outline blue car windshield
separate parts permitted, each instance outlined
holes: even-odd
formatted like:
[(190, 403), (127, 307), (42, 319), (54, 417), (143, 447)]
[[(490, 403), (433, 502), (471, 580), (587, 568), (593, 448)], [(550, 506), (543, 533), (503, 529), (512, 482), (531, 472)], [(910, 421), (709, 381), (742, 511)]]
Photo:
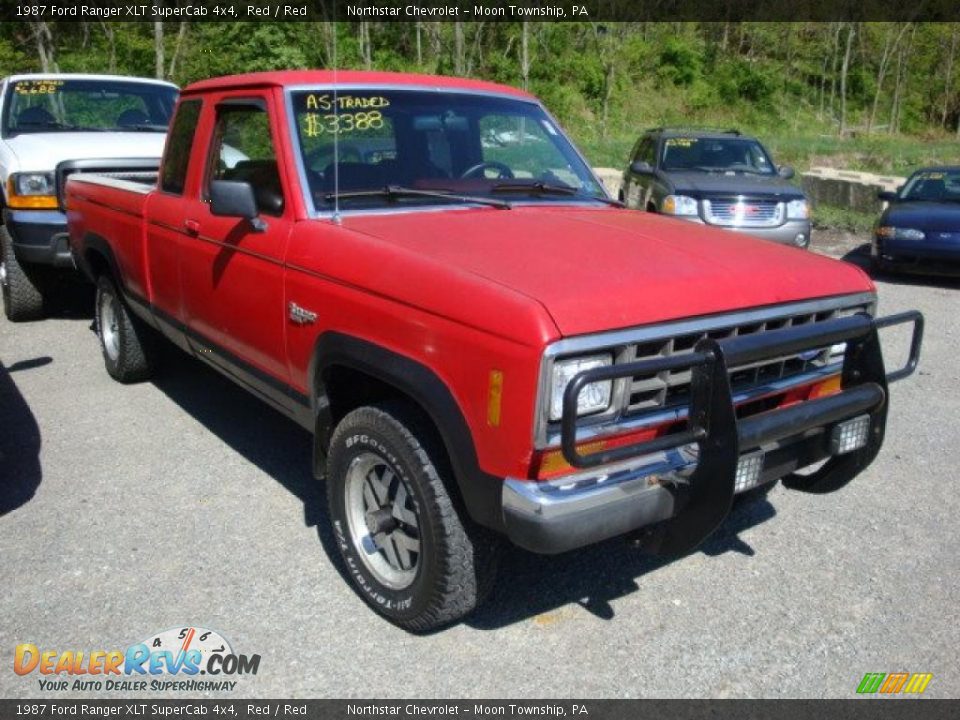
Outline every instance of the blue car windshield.
[(910, 177), (899, 196), (901, 201), (959, 202), (960, 198), (960, 169), (954, 170), (929, 170), (919, 171)]

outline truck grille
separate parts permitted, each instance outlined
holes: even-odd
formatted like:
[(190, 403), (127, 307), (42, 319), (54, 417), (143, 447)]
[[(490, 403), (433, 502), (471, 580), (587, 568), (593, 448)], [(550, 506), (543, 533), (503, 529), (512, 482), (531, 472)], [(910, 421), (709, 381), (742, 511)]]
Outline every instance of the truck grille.
[(785, 218), (785, 203), (769, 200), (739, 197), (703, 199), (704, 218), (707, 223), (715, 225), (737, 227), (773, 227), (781, 225)]
[[(707, 337), (721, 339), (818, 322), (869, 310), (866, 304), (851, 307), (777, 317), (760, 322), (734, 325), (724, 324), (722, 318), (718, 318), (716, 327), (694, 333), (641, 342), (628, 347), (624, 362), (690, 353), (699, 340)], [(841, 360), (842, 354), (831, 355), (831, 347), (816, 351), (767, 359), (762, 361), (729, 369), (733, 394), (761, 390), (763, 386), (817, 369)], [(678, 371), (633, 377), (630, 382), (626, 416), (683, 406), (689, 403), (691, 371)]]

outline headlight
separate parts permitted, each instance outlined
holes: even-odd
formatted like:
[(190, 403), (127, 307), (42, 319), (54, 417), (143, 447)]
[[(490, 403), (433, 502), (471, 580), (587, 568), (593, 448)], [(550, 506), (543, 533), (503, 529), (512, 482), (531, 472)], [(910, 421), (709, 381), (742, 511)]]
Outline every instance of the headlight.
[(886, 239), (911, 240), (924, 240), (925, 235), (921, 230), (910, 228), (903, 228), (891, 226), (881, 226), (877, 228), (877, 236)]
[(669, 195), (664, 198), (662, 205), (662, 211), (667, 214), (679, 216), (696, 216), (698, 213), (697, 201), (692, 197), (681, 195)]
[(57, 208), (57, 203), (54, 177), (52, 173), (15, 173), (10, 176), (8, 183), (7, 205), (12, 208)]
[[(563, 410), (564, 393), (570, 381), (577, 375), (583, 371), (612, 364), (612, 355), (598, 355), (557, 361), (553, 367), (551, 383), (550, 421), (560, 420)], [(577, 415), (581, 416), (607, 409), (610, 405), (612, 394), (612, 380), (588, 384), (583, 388), (578, 398)]]
[(797, 220), (808, 219), (810, 215), (808, 201), (803, 199), (789, 201), (787, 204), (787, 220)]

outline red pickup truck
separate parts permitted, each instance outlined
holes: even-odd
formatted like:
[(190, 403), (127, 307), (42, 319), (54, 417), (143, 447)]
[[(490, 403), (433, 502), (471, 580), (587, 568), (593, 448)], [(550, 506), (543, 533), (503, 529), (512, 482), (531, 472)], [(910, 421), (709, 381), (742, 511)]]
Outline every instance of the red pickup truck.
[[(886, 421), (888, 381), (911, 373), (918, 359), (923, 320), (917, 312), (875, 320), (876, 291), (866, 274), (851, 265), (775, 244), (618, 207), (543, 105), (524, 91), (485, 82), (405, 74), (295, 71), (234, 76), (195, 83), (181, 93), (156, 184), (86, 174), (71, 176), (66, 189), (71, 251), (78, 266), (97, 284), (95, 319), (108, 373), (123, 383), (149, 378), (159, 336), (211, 365), (314, 433), (314, 474), (326, 483), (330, 518), (346, 571), (359, 593), (377, 612), (409, 630), (427, 630), (458, 619), (476, 607), (490, 587), (502, 537), (538, 553), (557, 553), (627, 533), (651, 551), (678, 554), (694, 548), (724, 520), (736, 494), (783, 480), (789, 487), (820, 493), (841, 487), (870, 463), (880, 449)], [(915, 325), (909, 363), (887, 375), (878, 343), (878, 328), (897, 323)]]

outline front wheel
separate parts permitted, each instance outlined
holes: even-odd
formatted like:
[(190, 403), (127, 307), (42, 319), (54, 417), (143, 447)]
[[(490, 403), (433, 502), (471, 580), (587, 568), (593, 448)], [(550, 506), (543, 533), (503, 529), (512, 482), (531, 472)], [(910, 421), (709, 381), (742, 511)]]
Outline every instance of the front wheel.
[(25, 267), (20, 264), (13, 251), (13, 241), (6, 227), (0, 226), (0, 289), (2, 293), (5, 317), (12, 322), (18, 322), (41, 319), (44, 314), (44, 306), (43, 285), (40, 270), (34, 267)]
[(462, 618), (482, 603), (495, 575), (497, 541), (457, 509), (444, 481), (451, 482), (451, 472), (442, 448), (426, 422), (404, 405), (386, 404), (355, 409), (340, 422), (332, 438), (327, 467), (327, 494), (334, 534), (347, 574), (358, 594), (377, 612), (402, 628), (416, 632), (428, 631)]
[(151, 375), (155, 351), (150, 329), (130, 313), (115, 285), (109, 276), (103, 274), (98, 278), (95, 305), (95, 322), (107, 373), (121, 383), (132, 383), (147, 380)]

